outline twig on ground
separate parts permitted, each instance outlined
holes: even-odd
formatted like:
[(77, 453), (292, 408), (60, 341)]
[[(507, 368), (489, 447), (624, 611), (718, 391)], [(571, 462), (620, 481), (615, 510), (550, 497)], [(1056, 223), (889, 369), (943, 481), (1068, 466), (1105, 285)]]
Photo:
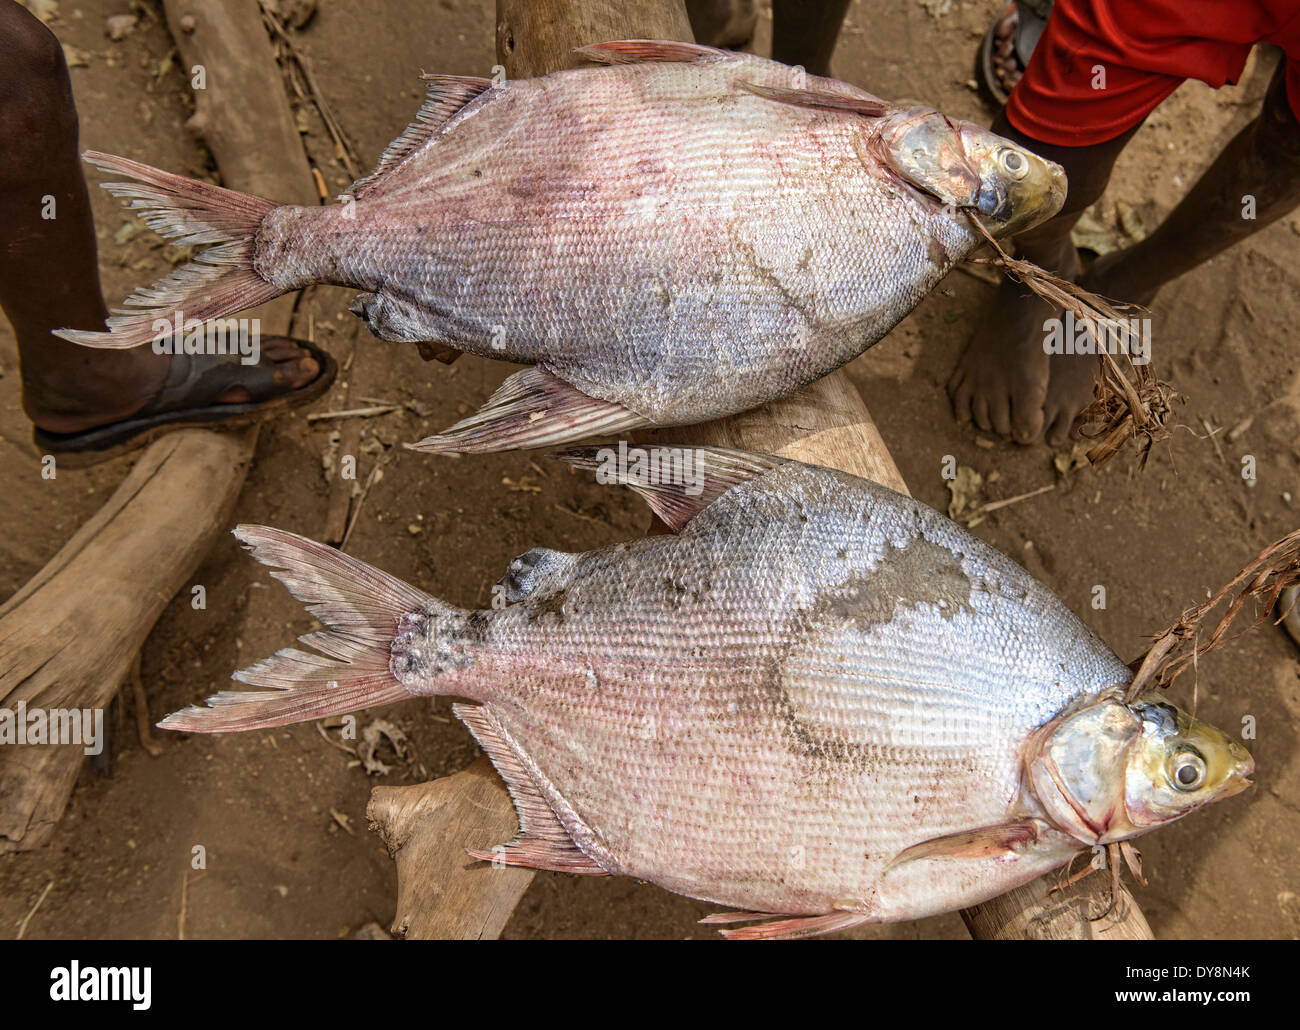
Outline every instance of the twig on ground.
[(151, 721), (146, 694), (141, 675), (142, 653), (137, 653), (128, 676), (132, 690), (136, 725), (141, 746), (153, 757), (159, 757), (163, 752), (163, 746), (151, 735)]
[(968, 513), (966, 518), (967, 524), (971, 524), (970, 520), (977, 517), (981, 517), (991, 512), (1057, 489), (1054, 483), (1012, 497), (1001, 499), (983, 504)]
[(23, 939), (28, 926), (33, 917), (54, 885), (55, 880), (51, 879), (39, 896), (34, 904), (22, 921), (20, 925), (15, 939), (19, 940)]
[(382, 469), (385, 461), (378, 461), (372, 468), (360, 493), (352, 510), (350, 519), (343, 537), (338, 546), (339, 551), (345, 550), (349, 539), (359, 517), (363, 505), (371, 489), (383, 476)]
[(298, 97), (310, 101), (316, 108), (335, 146), (335, 156), (354, 180), (360, 176), (359, 162), (342, 126), (320, 91), (309, 64), (278, 15), (259, 0), (263, 20), (277, 46), (277, 57), (288, 74), (289, 83)]
[(383, 415), (402, 410), (400, 405), (387, 405), (385, 406), (375, 406), (328, 412), (322, 412), (307, 414), (306, 419), (309, 423), (321, 421), (351, 418), (368, 418)]

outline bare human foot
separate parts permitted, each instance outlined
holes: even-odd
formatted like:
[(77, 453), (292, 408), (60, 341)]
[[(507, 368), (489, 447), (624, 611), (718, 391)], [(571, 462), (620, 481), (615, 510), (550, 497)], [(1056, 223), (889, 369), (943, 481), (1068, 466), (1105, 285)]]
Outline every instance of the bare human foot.
[(1009, 279), (1002, 280), (990, 314), (984, 320), (962, 356), (947, 386), (959, 424), (973, 421), (980, 429), (1029, 444), (1040, 436), (1043, 426), (1043, 406), (1049, 383), (1049, 360), (1042, 343), (1044, 321), (1058, 314), (1052, 306)]
[[(981, 429), (1027, 444), (1041, 437), (1052, 447), (1068, 442), (1077, 417), (1093, 400), (1100, 359), (1092, 355), (1048, 354), (1045, 342), (1052, 319), (1062, 319), (1063, 312), (1010, 280), (1003, 280), (991, 312), (964, 353), (948, 385), (958, 422), (974, 421)], [(1118, 280), (1111, 270), (1120, 267), (1126, 252), (1118, 250), (1099, 259), (1078, 281), (1081, 286), (1112, 300), (1147, 305), (1154, 299), (1155, 290), (1135, 294), (1129, 285)], [(1075, 279), (1078, 265), (1076, 253), (1073, 270), (1066, 278)]]
[[(1046, 441), (1053, 446), (1067, 442), (1076, 418), (1093, 400), (1095, 379), (1099, 372), (1099, 359), (1093, 356), (1055, 355), (1051, 357), (1051, 369), (1047, 392), (1044, 402), (1044, 429)], [(1078, 281), (1080, 286), (1110, 300), (1146, 306), (1154, 300), (1157, 290), (1135, 290), (1133, 284), (1112, 273), (1116, 268), (1121, 271), (1128, 256), (1127, 250), (1117, 250), (1100, 257)]]

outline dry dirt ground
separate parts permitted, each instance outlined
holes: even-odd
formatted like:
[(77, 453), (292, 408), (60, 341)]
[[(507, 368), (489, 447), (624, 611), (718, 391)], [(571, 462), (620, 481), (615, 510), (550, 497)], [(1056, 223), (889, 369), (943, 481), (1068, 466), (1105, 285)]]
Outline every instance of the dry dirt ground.
[[(984, 475), (988, 500), (1058, 483), (1057, 490), (998, 511), (974, 530), (1044, 580), (1123, 656), (1226, 579), (1262, 546), (1294, 528), (1300, 498), (1296, 330), (1300, 215), (1294, 215), (1167, 289), (1155, 308), (1154, 359), (1187, 399), (1180, 428), (1140, 474), (1127, 454), (1102, 470), (1059, 475), (1048, 448), (993, 443), (954, 425), (942, 386), (991, 296), (985, 282), (956, 272), (892, 335), (851, 366), (851, 372), (914, 494), (942, 509), (949, 497), (939, 470), (946, 454)], [(469, 764), (477, 750), (444, 701), (406, 703), (383, 713), (409, 735), (412, 753), (385, 777), (370, 777), (312, 725), (222, 738), (165, 736), (162, 757), (150, 758), (123, 717), (110, 775), (87, 768), (49, 846), (0, 859), (0, 936), (12, 934), (48, 883), (53, 885), (27, 929), (29, 937), (341, 937), (373, 919), (387, 927), (396, 898), (393, 866), (363, 817), (370, 788), (440, 776)], [(318, 409), (340, 409), (349, 376), (364, 395), (412, 405), (365, 424), (361, 477), (382, 460), (385, 471), (364, 506), (347, 550), (457, 604), (483, 605), (510, 558), (536, 545), (583, 550), (642, 534), (650, 520), (636, 500), (529, 453), (456, 460), (418, 455), (399, 448), (478, 406), (510, 369), (469, 355), (450, 368), (357, 333), (345, 290), (313, 289), (303, 303), (319, 342), (355, 363)], [(1144, 839), (1151, 883), (1137, 895), (1159, 938), (1295, 937), (1300, 930), (1300, 763), (1295, 762), (1300, 676), (1294, 644), (1267, 626), (1205, 660), (1199, 670), (1199, 713), (1230, 731), (1255, 717), (1256, 788)], [(367, 4), (355, 0), (325, 0), (301, 40), (327, 96), (365, 160), (372, 160), (418, 108), (421, 70), (488, 76), (494, 61), (491, 5), (480, 0)], [(120, 43), (105, 38), (105, 17), (127, 10), (127, 0), (62, 0), (53, 29), (85, 59), (72, 73), (85, 144), (193, 175), (209, 173), (209, 157), (182, 130), (191, 104), (157, 2), (144, 0), (140, 26)], [(196, 612), (186, 590), (165, 612), (143, 651), (143, 676), (154, 718), (225, 687), (229, 672), (273, 651), (310, 624), (285, 592), (226, 538), (194, 574), (209, 603)], [(992, 2), (909, 3), (853, 7), (834, 62), (837, 75), (891, 98), (916, 98), (977, 122), (990, 118), (968, 84), (973, 49), (997, 5)], [(0, 597), (15, 591), (111, 493), (130, 460), (43, 481), (20, 406), (16, 351), (7, 326), (0, 326), (0, 444), (6, 486), (0, 501)], [(1097, 216), (1113, 224), (1116, 200), (1127, 201), (1150, 226), (1169, 210), (1223, 141), (1253, 114), (1265, 76), (1255, 67), (1240, 86), (1217, 92), (1189, 83), (1154, 114), (1125, 153)], [(539, 874), (506, 931), (506, 937), (712, 937), (694, 922), (710, 907), (637, 882)], [(266, 428), (235, 518), (318, 535), (324, 525), (331, 423), (309, 424), (300, 412)], [(165, 251), (150, 233), (114, 240), (128, 217), (104, 192), (94, 189), (104, 286), (111, 303), (168, 268)], [(870, 937), (965, 937), (957, 916), (864, 931)], [(1248, 429), (1216, 448), (1204, 427), (1233, 427), (1251, 417)], [(319, 121), (309, 116), (307, 142), (317, 155), (328, 151)], [(1255, 456), (1259, 479), (1248, 488), (1239, 471), (1242, 455)], [(190, 871), (193, 846), (206, 847), (207, 869)], [(1106, 586), (1106, 610), (1090, 607), (1094, 585)], [(756, 47), (764, 53), (771, 22), (763, 18)], [(347, 178), (326, 160), (332, 189)], [(1190, 680), (1176, 690), (1189, 703)]]

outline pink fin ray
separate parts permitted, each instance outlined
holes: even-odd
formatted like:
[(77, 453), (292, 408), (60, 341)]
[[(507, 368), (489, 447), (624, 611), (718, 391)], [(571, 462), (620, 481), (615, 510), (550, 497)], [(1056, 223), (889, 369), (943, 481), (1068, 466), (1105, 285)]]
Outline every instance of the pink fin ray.
[(880, 117), (888, 112), (889, 106), (885, 102), (871, 96), (856, 96), (823, 89), (795, 89), (763, 85), (750, 82), (739, 82), (740, 87), (756, 95), (775, 101), (799, 106), (847, 111), (867, 117)]
[(411, 154), (439, 132), (450, 118), (492, 86), (492, 81), (486, 78), (435, 74), (425, 74), (420, 77), (427, 83), (427, 95), (414, 120), (401, 135), (386, 148), (372, 171), (352, 184), (344, 193), (359, 199), (370, 193), (398, 166)]
[(687, 42), (640, 39), (608, 41), (576, 48), (575, 52), (592, 61), (605, 64), (620, 64), (652, 62), (686, 63), (735, 57), (732, 53), (715, 48)]
[(104, 331), (54, 329), (55, 336), (84, 346), (116, 349), (136, 347), (167, 334), (156, 326), (160, 323), (199, 323), (229, 315), (273, 299), (286, 291), (263, 278), (253, 267), (255, 244), (263, 219), (279, 205), (271, 201), (165, 171), (122, 157), (87, 149), (82, 158), (105, 172), (124, 176), (135, 181), (102, 183), (104, 188), (118, 198), (128, 200), (137, 217), (153, 231), (182, 247), (213, 244), (193, 259), (148, 287), (137, 288), (108, 319)]
[(440, 433), (407, 446), (413, 450), (435, 453), (479, 453), (557, 445), (650, 424), (648, 419), (616, 403), (589, 396), (539, 365), (510, 375), (478, 411)]
[[(679, 532), (698, 514), (730, 489), (788, 463), (788, 459), (721, 448), (654, 445), (647, 444), (627, 448), (629, 457), (636, 449), (655, 459), (653, 467), (659, 470), (659, 481), (651, 481), (651, 462), (646, 461), (638, 468), (615, 468), (608, 470), (618, 477), (617, 481), (633, 489), (645, 499), (655, 513), (675, 532)], [(613, 448), (574, 448), (554, 456), (578, 468), (603, 471), (607, 468), (604, 452)]]
[(324, 544), (270, 527), (239, 525), (234, 532), (260, 562), (278, 568), (274, 573), (327, 629), (304, 636), (302, 642), (319, 650), (320, 655), (288, 647), (234, 675), (235, 680), (264, 689), (256, 691), (223, 691), (207, 699), (207, 707), (192, 705), (161, 720), (159, 728), (190, 732), (221, 732), (278, 726), (389, 704), (412, 696), (390, 671), (390, 645), (403, 614), (448, 607), (425, 593)]
[(727, 922), (737, 922), (749, 919), (771, 919), (771, 921), (737, 929), (720, 931), (721, 935), (728, 940), (772, 940), (806, 938), (853, 928), (871, 921), (870, 917), (861, 913), (841, 911), (809, 916), (792, 916), (773, 913), (719, 913), (699, 921), (711, 925)]
[(888, 869), (910, 861), (926, 858), (989, 858), (1019, 853), (1039, 839), (1042, 822), (1032, 819), (1025, 819), (1002, 824), (997, 824), (938, 837), (910, 846), (893, 858)]
[(455, 704), (452, 711), (469, 729), (505, 782), (514, 804), (520, 825), (519, 831), (510, 843), (491, 850), (465, 849), (470, 856), (485, 861), (579, 875), (605, 876), (610, 874), (576, 846), (539, 789), (533, 776), (521, 760), (518, 750), (487, 706)]

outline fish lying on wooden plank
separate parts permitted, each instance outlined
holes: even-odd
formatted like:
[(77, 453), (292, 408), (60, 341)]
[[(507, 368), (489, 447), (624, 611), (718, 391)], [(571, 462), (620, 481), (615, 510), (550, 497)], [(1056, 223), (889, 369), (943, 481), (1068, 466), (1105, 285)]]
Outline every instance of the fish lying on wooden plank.
[(98, 167), (139, 181), (105, 185), (131, 202), (151, 228), (183, 244), (215, 244), (178, 272), (129, 298), (103, 332), (60, 330), (65, 339), (98, 347), (138, 347), (184, 321), (220, 318), (313, 283), (341, 284), (366, 291), (353, 306), (380, 339), (421, 343), (432, 353), (452, 348), (534, 366), (511, 376), (475, 415), (416, 446), (428, 451), (488, 451), (553, 444), (640, 426), (693, 424), (756, 407), (833, 371), (878, 341), (981, 242), (964, 213), (976, 212), (995, 235), (1011, 235), (1054, 215), (1066, 195), (1063, 170), (999, 136), (925, 107), (895, 107), (855, 87), (757, 57), (680, 43), (621, 41), (587, 47), (581, 52), (604, 65), (509, 82), (430, 75), (429, 97), (414, 123), (336, 206), (284, 206), (101, 153), (85, 155)]
[(702, 448), (627, 451), (631, 465), (611, 448), (570, 452), (567, 460), (639, 490), (675, 532), (578, 554), (535, 548), (513, 562), (503, 583), (506, 608), (473, 611), (453, 607), (327, 546), (274, 529), (244, 525), (235, 532), (326, 628), (301, 639), (318, 654), (289, 648), (235, 676), (262, 691), (224, 692), (163, 720), (163, 728), (199, 732), (249, 729), (314, 719), (417, 696), (456, 695), (475, 703), (455, 707), (510, 787), (522, 828), (498, 856), (507, 863), (582, 874), (631, 876), (775, 921), (732, 936), (800, 936), (876, 921), (913, 919), (976, 904), (1062, 865), (1083, 849), (1130, 838), (1248, 787), (1254, 763), (1242, 747), (1153, 694), (1124, 703), (1132, 672), (1052, 594), (1014, 563), (927, 506), (864, 479), (779, 458)]

